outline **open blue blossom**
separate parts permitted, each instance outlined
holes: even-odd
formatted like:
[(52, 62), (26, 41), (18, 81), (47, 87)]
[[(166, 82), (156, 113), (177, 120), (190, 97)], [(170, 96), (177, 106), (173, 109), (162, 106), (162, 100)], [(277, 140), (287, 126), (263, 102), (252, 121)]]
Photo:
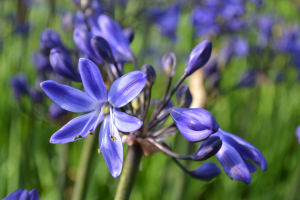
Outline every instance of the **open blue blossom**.
[(118, 177), (121, 173), (123, 161), (123, 149), (122, 142), (119, 131), (126, 132), (131, 132), (140, 128), (142, 124), (140, 120), (125, 113), (119, 111), (118, 109), (124, 106), (136, 97), (143, 89), (147, 79), (146, 75), (139, 71), (135, 71), (127, 74), (116, 80), (112, 85), (109, 91), (107, 92), (101, 73), (97, 66), (90, 60), (81, 58), (79, 61), (79, 70), (83, 84), (86, 93), (66, 85), (62, 85), (52, 80), (41, 82), (41, 87), (52, 100), (64, 109), (69, 111), (78, 113), (89, 112), (89, 113), (78, 117), (72, 120), (51, 136), (50, 142), (59, 144), (71, 142), (85, 137), (94, 132), (97, 126), (103, 121), (100, 129), (99, 138), (99, 145), (110, 172), (114, 177)]
[(217, 165), (211, 162), (206, 162), (196, 169), (189, 172), (191, 173), (189, 173), (192, 177), (205, 181), (209, 181), (216, 177), (217, 176), (221, 173), (221, 171), (217, 166)]
[(257, 168), (252, 162), (256, 163), (263, 171), (267, 169), (267, 163), (264, 157), (260, 151), (255, 147), (246, 141), (241, 138), (237, 136), (227, 132), (221, 129), (214, 135), (219, 136), (222, 141), (222, 145), (220, 151), (216, 155), (219, 161), (222, 165), (225, 172), (233, 179), (244, 182), (245, 184), (249, 184), (251, 182), (251, 178), (250, 173), (254, 173), (257, 169)]
[(38, 194), (36, 189), (32, 189), (34, 190), (29, 191), (25, 189), (20, 189), (18, 190), (17, 190), (13, 192), (7, 196), (2, 199), (3, 200), (39, 200)]

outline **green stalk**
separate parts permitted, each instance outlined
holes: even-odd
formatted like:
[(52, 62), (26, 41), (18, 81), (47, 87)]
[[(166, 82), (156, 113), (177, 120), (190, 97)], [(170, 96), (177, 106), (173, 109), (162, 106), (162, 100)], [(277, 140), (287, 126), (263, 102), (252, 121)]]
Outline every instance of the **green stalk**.
[[(73, 193), (72, 200), (80, 200), (85, 199), (84, 196), (85, 196), (87, 183), (86, 183), (88, 172), (90, 171), (91, 163), (91, 154), (94, 149), (96, 154), (96, 151), (97, 137), (96, 137), (92, 135), (88, 135), (90, 136), (86, 137), (84, 143), (79, 166), (75, 184), (74, 187)], [(95, 131), (95, 133), (99, 133), (99, 126)]]
[(117, 192), (115, 198), (115, 200), (128, 200), (134, 183), (135, 177), (139, 167), (140, 162), (142, 155), (142, 150), (140, 146), (138, 145), (131, 145), (133, 146), (129, 146), (124, 165), (120, 180), (118, 185)]

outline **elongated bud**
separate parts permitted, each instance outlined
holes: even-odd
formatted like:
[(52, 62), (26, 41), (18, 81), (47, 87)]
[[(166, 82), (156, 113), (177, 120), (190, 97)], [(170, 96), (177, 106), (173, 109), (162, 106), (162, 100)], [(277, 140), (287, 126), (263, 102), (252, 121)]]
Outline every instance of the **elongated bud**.
[(34, 53), (32, 57), (32, 62), (33, 60), (34, 65), (38, 70), (42, 72), (43, 71), (45, 71), (52, 68), (49, 60), (49, 56), (47, 56), (42, 53)]
[(174, 76), (176, 69), (177, 62), (176, 57), (174, 53), (167, 53), (169, 54), (165, 54), (162, 59), (162, 66), (164, 70), (167, 75), (167, 76), (172, 77)]
[(196, 161), (198, 161), (205, 160), (213, 156), (218, 152), (222, 145), (222, 140), (217, 136), (212, 136), (202, 142), (197, 152), (193, 153), (191, 158)]
[(211, 162), (207, 162), (203, 164), (200, 167), (195, 170), (192, 171), (191, 170), (189, 174), (193, 177), (197, 179), (199, 179), (205, 181), (209, 181), (216, 177), (217, 176), (221, 173), (221, 171), (217, 166), (217, 165)]
[(78, 28), (78, 27), (74, 29), (73, 35), (73, 39), (75, 43), (78, 48), (95, 62), (98, 64), (102, 64), (102, 60), (101, 57), (97, 56), (94, 51), (91, 45), (92, 34), (89, 32), (81, 28)]
[(196, 46), (192, 51), (190, 55), (188, 64), (185, 70), (186, 75), (190, 75), (197, 70), (204, 66), (210, 58), (212, 50), (212, 44), (210, 41), (206, 40)]
[(126, 28), (122, 30), (124, 36), (128, 39), (129, 43), (133, 43), (132, 42), (134, 38), (134, 31), (130, 28)]
[(27, 84), (27, 80), (26, 76), (20, 73), (21, 74), (14, 75), (16, 76), (11, 77), (10, 82), (11, 88), (12, 86), (14, 98), (18, 101), (20, 101), (20, 97), (23, 95), (28, 95), (29, 93), (28, 85)]
[(189, 89), (188, 85), (181, 85), (178, 89), (176, 95), (178, 106), (179, 107), (186, 108), (190, 107), (190, 106), (192, 102), (192, 96)]
[(71, 58), (66, 53), (61, 50), (57, 48), (55, 48), (51, 50), (50, 55), (50, 62), (53, 69), (56, 73), (60, 75), (73, 81), (77, 81), (80, 82), (81, 80), (79, 73), (76, 70), (74, 65), (71, 60)]
[(91, 40), (91, 44), (93, 48), (95, 53), (105, 61), (108, 63), (114, 63), (114, 58), (110, 47), (107, 41), (103, 38), (99, 36), (93, 36)]
[(59, 47), (63, 49), (64, 49), (64, 47), (61, 41), (59, 34), (52, 30), (53, 29), (48, 28), (41, 32), (40, 37), (40, 50), (47, 55), (49, 55), (51, 49), (54, 48)]
[(206, 110), (201, 108), (190, 108), (192, 109), (173, 107), (170, 114), (179, 130), (181, 133), (185, 138), (186, 139), (191, 142), (198, 142), (202, 141), (206, 139), (212, 134), (218, 131), (219, 127), (219, 126), (214, 116)]
[(156, 79), (156, 73), (154, 69), (151, 65), (143, 65), (141, 69), (142, 72), (146, 74), (147, 74), (147, 84), (149, 85), (153, 85)]

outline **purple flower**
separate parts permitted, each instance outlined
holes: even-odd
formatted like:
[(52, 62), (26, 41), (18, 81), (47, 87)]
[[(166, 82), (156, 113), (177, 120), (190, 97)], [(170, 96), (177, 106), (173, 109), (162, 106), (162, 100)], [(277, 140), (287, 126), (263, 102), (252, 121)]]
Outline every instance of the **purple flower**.
[(29, 191), (25, 189), (21, 189), (17, 190), (8, 195), (9, 196), (4, 197), (4, 199), (2, 200), (39, 200), (38, 194), (36, 189), (30, 190), (32, 191)]
[(187, 108), (189, 108), (192, 102), (192, 96), (189, 89), (188, 85), (184, 85), (186, 84), (179, 86), (179, 89), (178, 87), (176, 95), (178, 107)]
[(255, 78), (256, 74), (255, 71), (251, 70), (246, 70), (248, 71), (244, 71), (240, 80), (237, 86), (240, 87), (250, 87), (254, 85), (255, 83)]
[(29, 93), (29, 91), (27, 83), (27, 79), (25, 75), (20, 73), (20, 74), (15, 75), (10, 78), (10, 84), (13, 90), (13, 94), (15, 99), (18, 101), (20, 101), (21, 96), (24, 95), (28, 95)]
[(247, 56), (249, 52), (249, 44), (248, 42), (245, 38), (240, 37), (236, 38), (233, 42), (234, 50), (236, 55), (241, 56)]
[(47, 70), (48, 70), (52, 68), (50, 63), (49, 56), (44, 55), (46, 54), (40, 53), (34, 53), (32, 57), (32, 62), (33, 60), (34, 65), (39, 71), (44, 72)]
[(257, 169), (257, 168), (252, 162), (256, 163), (264, 172), (267, 168), (267, 163), (264, 157), (260, 151), (248, 142), (237, 136), (227, 132), (219, 128), (219, 131), (214, 134), (221, 138), (222, 142), (222, 147), (216, 155), (219, 161), (222, 165), (225, 172), (233, 179), (244, 182), (245, 184), (249, 184), (251, 182), (251, 178), (250, 173), (254, 173)]
[(296, 136), (298, 140), (299, 144), (300, 142), (300, 126), (298, 126), (296, 130)]
[(99, 16), (98, 21), (99, 29), (94, 29), (97, 30), (92, 33), (96, 35), (103, 37), (109, 44), (116, 60), (119, 62), (129, 62), (133, 60), (134, 58), (133, 54), (129, 47), (129, 40), (123, 34), (121, 26), (114, 20), (110, 17), (106, 15), (103, 14)]
[(101, 73), (97, 66), (90, 60), (81, 58), (79, 61), (79, 70), (85, 91), (85, 93), (69, 86), (59, 84), (54, 81), (46, 81), (41, 83), (41, 87), (52, 100), (64, 109), (69, 111), (78, 113), (89, 112), (89, 113), (78, 117), (72, 120), (51, 136), (50, 142), (59, 144), (71, 142), (85, 137), (95, 130), (98, 125), (102, 122), (99, 135), (99, 145), (110, 172), (114, 177), (118, 177), (121, 173), (123, 161), (123, 146), (119, 131), (126, 132), (131, 132), (140, 128), (142, 124), (140, 120), (125, 113), (119, 111), (118, 109), (124, 106), (137, 96), (143, 89), (146, 82), (147, 76), (139, 71), (134, 71), (123, 76), (115, 81), (108, 92), (103, 81)]
[(169, 54), (165, 54), (162, 59), (162, 66), (164, 70), (168, 77), (173, 77), (175, 73), (176, 69), (177, 62), (176, 57), (177, 56), (173, 53), (167, 53)]
[(214, 116), (206, 110), (201, 108), (183, 108), (173, 107), (170, 114), (174, 121), (181, 134), (189, 141), (192, 142), (198, 142), (202, 141), (206, 139), (212, 134), (218, 131), (219, 127), (219, 126)]
[(129, 43), (133, 43), (132, 42), (134, 38), (134, 31), (130, 28), (124, 28), (122, 31), (124, 36), (128, 39)]
[(160, 7), (153, 7), (149, 10), (149, 14), (148, 14), (151, 20), (159, 26), (161, 31), (161, 34), (166, 36), (170, 38), (174, 41), (176, 40), (176, 32), (178, 24), (179, 18), (180, 7), (176, 4), (173, 4), (169, 6), (164, 8)]
[(50, 53), (50, 57), (49, 55), (51, 65), (54, 71), (58, 74), (70, 80), (80, 82), (81, 80), (80, 76), (75, 67), (71, 59), (68, 54), (58, 48), (53, 48)]
[(34, 103), (41, 103), (39, 104), (43, 103), (44, 99), (44, 93), (34, 88), (31, 88), (29, 92), (31, 98)]
[(207, 162), (203, 164), (198, 168), (194, 170), (190, 171), (190, 173), (189, 173), (192, 177), (205, 181), (209, 181), (216, 177), (217, 176), (221, 173), (221, 171), (214, 163), (210, 162)]
[(212, 50), (212, 43), (210, 42), (211, 41), (205, 40), (204, 41), (198, 44), (192, 51), (189, 57), (189, 61), (187, 66), (185, 70), (185, 73), (188, 75), (192, 74), (194, 72), (202, 67), (207, 63), (210, 58)]

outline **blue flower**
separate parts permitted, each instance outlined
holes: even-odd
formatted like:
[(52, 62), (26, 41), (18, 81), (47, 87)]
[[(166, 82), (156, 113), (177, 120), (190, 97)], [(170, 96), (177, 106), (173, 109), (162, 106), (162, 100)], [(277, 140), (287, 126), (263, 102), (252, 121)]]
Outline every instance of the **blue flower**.
[(2, 199), (3, 200), (39, 200), (38, 194), (36, 189), (32, 189), (34, 190), (29, 191), (25, 189), (20, 189), (18, 190), (17, 190), (13, 192), (7, 196)]
[(205, 181), (209, 181), (216, 177), (217, 176), (221, 173), (221, 171), (214, 163), (210, 162), (206, 162), (196, 169), (189, 172), (190, 175), (195, 178)]
[(219, 126), (214, 116), (206, 110), (201, 108), (183, 108), (173, 107), (170, 114), (174, 121), (177, 127), (181, 133), (185, 138), (187, 140), (191, 142), (198, 142), (202, 141), (206, 139), (212, 134), (218, 131), (219, 127)]
[(51, 136), (50, 142), (59, 144), (71, 142), (85, 137), (94, 132), (97, 126), (103, 121), (100, 129), (99, 138), (99, 145), (110, 172), (114, 177), (118, 177), (121, 173), (123, 161), (123, 149), (122, 142), (119, 131), (126, 132), (131, 132), (140, 128), (142, 124), (140, 120), (125, 113), (118, 111), (118, 109), (124, 106), (137, 96), (143, 89), (147, 79), (146, 75), (139, 71), (135, 71), (127, 74), (116, 80), (112, 85), (109, 91), (107, 92), (101, 73), (97, 66), (90, 60), (81, 58), (79, 61), (79, 70), (83, 84), (86, 93), (66, 85), (62, 85), (50, 80), (41, 83), (41, 87), (52, 100), (64, 109), (69, 111), (78, 113), (89, 112), (89, 113), (78, 117), (72, 120)]
[(296, 134), (295, 134), (297, 138), (299, 143), (300, 143), (300, 126), (298, 126), (296, 130)]
[(10, 80), (10, 84), (13, 90), (13, 94), (15, 99), (18, 101), (20, 101), (22, 95), (28, 95), (29, 93), (28, 85), (27, 83), (27, 79), (25, 75), (21, 73), (11, 77)]
[(251, 178), (250, 173), (254, 173), (257, 169), (257, 168), (252, 162), (256, 163), (263, 171), (267, 169), (267, 163), (264, 157), (260, 151), (255, 147), (246, 141), (241, 138), (237, 136), (227, 132), (221, 129), (214, 135), (219, 136), (222, 141), (222, 145), (220, 151), (216, 155), (219, 161), (222, 165), (225, 172), (233, 179), (244, 182), (245, 184), (249, 184), (251, 182)]

